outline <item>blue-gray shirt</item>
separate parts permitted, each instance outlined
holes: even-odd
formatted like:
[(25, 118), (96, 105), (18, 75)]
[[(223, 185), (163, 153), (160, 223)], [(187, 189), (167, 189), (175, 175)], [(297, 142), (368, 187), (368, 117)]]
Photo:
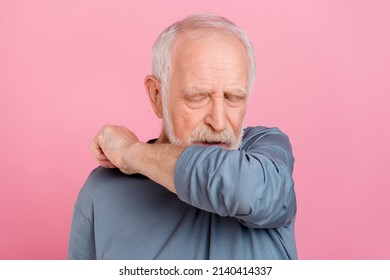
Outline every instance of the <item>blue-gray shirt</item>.
[(292, 174), (294, 161), (288, 137), (275, 128), (255, 127), (245, 129), (242, 145), (239, 150), (228, 150), (215, 146), (190, 146), (182, 154), (178, 160), (175, 168), (174, 179), (177, 196), (143, 175), (126, 175), (115, 169), (96, 168), (90, 175), (80, 192), (75, 206), (70, 237), (68, 259), (293, 259), (297, 258), (294, 234), (294, 223), (296, 212), (296, 202)]

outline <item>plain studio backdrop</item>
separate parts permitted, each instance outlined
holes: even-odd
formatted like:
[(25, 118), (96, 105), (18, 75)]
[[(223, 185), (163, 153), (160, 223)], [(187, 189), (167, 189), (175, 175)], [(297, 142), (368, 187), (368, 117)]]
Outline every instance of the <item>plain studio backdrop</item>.
[(90, 171), (97, 165), (89, 149), (90, 142), (102, 125), (109, 123), (128, 126), (144, 141), (157, 137), (162, 127), (148, 103), (143, 85), (144, 76), (151, 72), (151, 48), (155, 39), (167, 25), (192, 13), (209, 12), (227, 17), (248, 32), (256, 51), (258, 72), (246, 119), (246, 126), (276, 126), (289, 135), (296, 160), (294, 175), (298, 206), (296, 233), (299, 259), (390, 259), (390, 160), (390, 115), (389, 111), (390, 91), (390, 3), (384, 0), (356, 1), (352, 0), (242, 1), (178, 0), (150, 1), (24, 0), (0, 0), (0, 228), (0, 259), (65, 259), (73, 206), (79, 191)]

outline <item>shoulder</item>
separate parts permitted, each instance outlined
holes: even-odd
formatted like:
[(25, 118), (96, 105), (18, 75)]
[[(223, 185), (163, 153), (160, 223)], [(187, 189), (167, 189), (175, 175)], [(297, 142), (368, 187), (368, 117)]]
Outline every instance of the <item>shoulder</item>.
[(110, 186), (112, 186), (113, 182), (118, 181), (124, 180), (124, 174), (117, 169), (110, 169), (101, 167), (97, 167), (90, 173), (80, 192), (79, 196), (92, 196), (98, 192), (102, 191)]
[(131, 198), (131, 193), (134, 193), (135, 189), (139, 188), (148, 183), (150, 184), (150, 180), (145, 180), (146, 177), (137, 174), (135, 175), (128, 175), (124, 174), (117, 169), (111, 169), (100, 167), (96, 167), (90, 174), (79, 192), (75, 206), (78, 210), (84, 213), (91, 212), (93, 207), (99, 204), (100, 205), (110, 204), (115, 197), (122, 197), (128, 194)]

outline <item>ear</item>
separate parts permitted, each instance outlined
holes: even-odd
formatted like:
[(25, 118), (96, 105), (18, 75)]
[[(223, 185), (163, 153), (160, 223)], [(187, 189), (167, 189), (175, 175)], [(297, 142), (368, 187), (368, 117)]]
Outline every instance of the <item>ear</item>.
[(162, 100), (161, 84), (155, 76), (151, 75), (147, 75), (145, 78), (144, 83), (145, 88), (151, 105), (156, 116), (161, 119), (163, 117)]

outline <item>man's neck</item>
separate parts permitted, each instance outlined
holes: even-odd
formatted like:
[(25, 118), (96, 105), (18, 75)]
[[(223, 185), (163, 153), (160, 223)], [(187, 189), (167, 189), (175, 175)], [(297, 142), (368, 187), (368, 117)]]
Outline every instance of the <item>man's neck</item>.
[(159, 137), (158, 138), (154, 143), (157, 144), (169, 144), (170, 142), (164, 131), (165, 130), (162, 130)]

